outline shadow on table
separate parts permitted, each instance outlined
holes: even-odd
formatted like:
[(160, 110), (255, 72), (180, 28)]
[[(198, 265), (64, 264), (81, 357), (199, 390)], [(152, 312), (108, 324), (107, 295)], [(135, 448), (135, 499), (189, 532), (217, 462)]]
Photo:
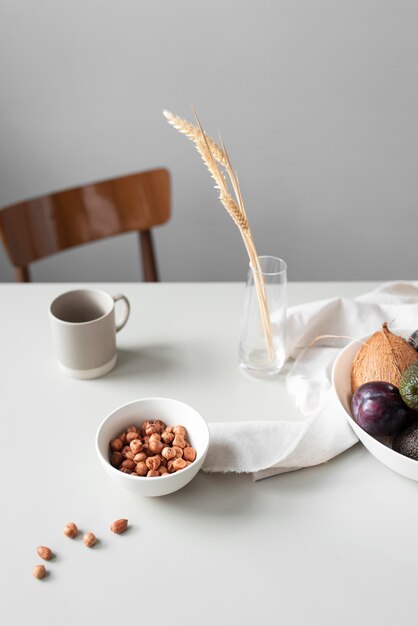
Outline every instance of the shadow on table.
[(189, 515), (223, 517), (240, 517), (253, 507), (254, 487), (251, 475), (226, 474), (228, 475), (201, 473), (181, 490), (161, 498), (155, 499), (155, 505), (162, 510), (169, 509), (187, 510)]
[(143, 347), (121, 348), (118, 349), (118, 360), (115, 369), (106, 376), (107, 379), (114, 379), (136, 377), (155, 376), (155, 372), (166, 372), (174, 369), (178, 369), (179, 359), (177, 351), (173, 346), (162, 344), (155, 344), (155, 345)]

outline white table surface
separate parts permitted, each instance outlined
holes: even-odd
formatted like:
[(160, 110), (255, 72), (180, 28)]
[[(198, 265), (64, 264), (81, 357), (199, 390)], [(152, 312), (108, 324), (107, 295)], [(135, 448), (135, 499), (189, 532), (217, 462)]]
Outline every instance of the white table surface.
[[(0, 409), (1, 428), (0, 621), (6, 626), (29, 624), (33, 626), (143, 624), (197, 625), (222, 624), (270, 624), (322, 626), (411, 624), (416, 618), (418, 511), (417, 484), (389, 471), (359, 445), (327, 464), (254, 483), (249, 476), (201, 474), (179, 493), (159, 499), (142, 499), (120, 490), (105, 474), (95, 456), (94, 435), (103, 417), (118, 405), (142, 396), (159, 395), (179, 398), (195, 406), (209, 421), (297, 417), (281, 380), (259, 381), (243, 376), (235, 362), (244, 286), (237, 284), (102, 284), (109, 293), (124, 292), (132, 302), (132, 318), (118, 336), (119, 362), (113, 373), (95, 381), (77, 381), (61, 375), (52, 352), (47, 311), (50, 300), (73, 285), (0, 285)], [(289, 304), (338, 295), (350, 297), (369, 290), (372, 283), (290, 283)], [(80, 538), (71, 542), (61, 532), (67, 521), (75, 521), (83, 531), (92, 530), (101, 541), (93, 550), (85, 549)], [(51, 574), (42, 582), (31, 577), (32, 566), (41, 562), (34, 551), (39, 544), (51, 547), (57, 556), (47, 567)], [(132, 525), (128, 533), (119, 537), (109, 532), (111, 521), (126, 516)]]

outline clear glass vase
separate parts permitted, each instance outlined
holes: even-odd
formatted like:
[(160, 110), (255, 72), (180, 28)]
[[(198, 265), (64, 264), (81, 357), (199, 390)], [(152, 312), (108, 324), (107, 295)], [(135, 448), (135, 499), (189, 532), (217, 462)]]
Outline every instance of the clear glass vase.
[(247, 281), (246, 292), (238, 355), (241, 367), (253, 375), (264, 377), (275, 375), (282, 369), (285, 361), (286, 311), (287, 293), (287, 267), (285, 262), (280, 258), (269, 256), (259, 256), (258, 261), (258, 267), (254, 267), (250, 264)]

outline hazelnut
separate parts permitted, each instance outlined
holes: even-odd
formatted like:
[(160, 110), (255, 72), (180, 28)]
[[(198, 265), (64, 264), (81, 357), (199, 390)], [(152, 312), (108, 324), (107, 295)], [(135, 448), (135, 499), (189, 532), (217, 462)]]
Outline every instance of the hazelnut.
[(110, 461), (111, 465), (112, 465), (117, 468), (119, 467), (124, 459), (124, 457), (121, 453), (116, 451), (111, 454)]
[(83, 542), (85, 546), (90, 548), (91, 547), (95, 545), (97, 540), (94, 534), (95, 533), (89, 532), (84, 535)]
[(173, 467), (176, 471), (179, 470), (183, 469), (186, 467), (187, 463), (183, 458), (178, 458), (173, 461)]
[(138, 463), (136, 467), (136, 473), (140, 476), (146, 476), (146, 475), (148, 472), (148, 468), (145, 462), (142, 461)]
[(126, 436), (126, 440), (127, 444), (128, 444), (132, 443), (130, 442), (138, 438), (138, 433), (136, 432), (128, 432)]
[(130, 448), (133, 454), (135, 455), (141, 452), (143, 448), (143, 446), (142, 442), (138, 439), (134, 439), (134, 440), (130, 442)]
[(166, 428), (166, 424), (162, 421), (161, 420), (157, 420), (154, 422), (154, 426), (158, 429), (158, 432), (162, 433), (165, 429)]
[(145, 452), (141, 452), (137, 454), (136, 454), (133, 459), (134, 463), (137, 464), (141, 462), (146, 460), (147, 456)]
[(123, 445), (122, 441), (118, 438), (115, 438), (110, 442), (110, 446), (112, 451), (119, 451), (122, 449)]
[(196, 458), (196, 451), (194, 448), (187, 446), (189, 447), (184, 448), (183, 453), (183, 457), (186, 461), (193, 462)]
[(125, 446), (122, 450), (121, 452), (125, 459), (132, 460), (134, 456), (135, 456), (130, 447), (131, 446)]
[(149, 450), (154, 454), (159, 454), (162, 450), (164, 446), (164, 445), (161, 441), (153, 440), (151, 441), (150, 439), (149, 446)]
[(173, 433), (173, 427), (171, 426), (167, 426), (165, 430), (165, 431), (169, 433)]
[(176, 434), (173, 441), (172, 445), (175, 447), (185, 448), (187, 444), (183, 435)]
[(129, 426), (126, 430), (127, 433), (132, 433), (130, 432), (138, 433), (138, 428), (134, 425), (130, 425), (132, 426)]
[(161, 435), (158, 433), (152, 433), (154, 434), (150, 435), (149, 439), (150, 443), (152, 441), (160, 441), (161, 439)]
[(156, 427), (152, 424), (151, 424), (145, 428), (144, 431), (146, 436), (150, 436), (158, 431), (158, 428)]
[(172, 442), (174, 438), (174, 434), (166, 430), (162, 433), (161, 438), (164, 443), (168, 444), (172, 443)]
[(185, 437), (187, 434), (186, 428), (180, 425), (178, 425), (173, 427), (173, 432), (175, 435), (179, 435)]
[(127, 459), (123, 461), (121, 467), (127, 469), (131, 470), (129, 471), (134, 471), (135, 469), (135, 464), (133, 460), (131, 460)]
[(64, 527), (64, 534), (68, 537), (73, 538), (77, 535), (78, 531), (78, 529), (75, 523), (73, 522), (69, 522), (71, 523), (67, 523)]
[(156, 455), (160, 458), (161, 465), (165, 465), (167, 464), (167, 460), (160, 454)]
[(147, 474), (147, 477), (159, 477), (160, 475), (158, 471), (154, 470), (149, 470)]
[(175, 472), (176, 470), (173, 466), (174, 463), (176, 459), (170, 459), (167, 464), (167, 470), (170, 474)]
[(174, 450), (176, 454), (176, 458), (181, 458), (183, 455), (183, 449), (181, 447), (177, 446), (173, 446), (172, 449), (173, 450)]
[(158, 470), (159, 474), (162, 475), (168, 474), (167, 466), (161, 465)]
[(118, 519), (112, 523), (110, 528), (112, 532), (116, 534), (120, 534), (124, 533), (127, 529), (128, 525), (128, 520), (126, 519)]
[(158, 470), (161, 464), (160, 458), (157, 456), (151, 456), (153, 457), (148, 457), (146, 461), (146, 465), (149, 470)]
[(132, 470), (129, 469), (125, 467), (120, 467), (119, 470), (120, 471), (126, 474), (131, 474), (133, 473)]
[(47, 572), (45, 566), (43, 565), (39, 565), (35, 566), (32, 572), (33, 577), (37, 579), (43, 579), (46, 575)]
[(53, 556), (53, 554), (50, 548), (43, 546), (39, 546), (37, 549), (37, 554), (43, 559), (48, 561), (49, 559), (50, 561)]
[(176, 451), (172, 448), (170, 447), (164, 447), (161, 453), (162, 456), (167, 460), (178, 457), (177, 456)]
[(124, 446), (126, 443), (126, 432), (124, 432), (120, 434), (117, 438), (119, 438), (122, 442)]

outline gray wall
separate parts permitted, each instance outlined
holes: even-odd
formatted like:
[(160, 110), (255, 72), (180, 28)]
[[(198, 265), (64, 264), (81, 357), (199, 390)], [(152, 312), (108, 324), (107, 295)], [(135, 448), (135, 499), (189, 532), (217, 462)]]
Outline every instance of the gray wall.
[[(237, 231), (219, 204), (208, 175), (190, 143), (167, 125), (160, 112), (165, 107), (190, 118), (190, 103), (195, 104), (209, 133), (221, 130), (239, 174), (259, 253), (280, 255), (288, 261), (290, 279), (377, 279), (416, 278), (418, 133), (418, 2), (401, 0), (83, 0), (0, 0), (0, 206), (42, 193), (155, 166), (168, 166), (173, 174), (174, 193), (173, 220), (155, 234), (163, 280), (241, 280), (245, 277), (246, 257)], [(33, 266), (35, 280), (137, 280), (136, 238), (130, 235), (53, 257)], [(12, 280), (14, 276), (2, 249), (0, 253), (0, 281)]]

